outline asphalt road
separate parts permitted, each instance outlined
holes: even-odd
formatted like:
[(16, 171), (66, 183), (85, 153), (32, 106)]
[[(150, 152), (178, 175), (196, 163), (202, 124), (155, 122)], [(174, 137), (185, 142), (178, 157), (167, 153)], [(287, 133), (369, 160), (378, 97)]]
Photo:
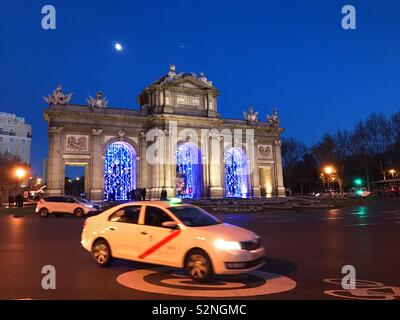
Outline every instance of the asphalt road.
[[(253, 296), (248, 299), (333, 299), (334, 297), (325, 293), (326, 290), (341, 289), (331, 283), (327, 283), (323, 279), (342, 278), (341, 270), (344, 265), (354, 265), (357, 279), (379, 282), (396, 290), (400, 285), (400, 198), (376, 201), (368, 206), (303, 212), (255, 214), (240, 214), (219, 216), (225, 221), (254, 231), (262, 237), (267, 250), (267, 259), (262, 271), (273, 273), (277, 277), (288, 277), (297, 283), (295, 288), (285, 292)], [(80, 246), (80, 236), (83, 220), (70, 217), (43, 219), (36, 215), (17, 217), (3, 214), (0, 218), (0, 299), (175, 299), (186, 299), (191, 297), (154, 293), (132, 289), (117, 283), (116, 278), (121, 274), (138, 269), (151, 270), (152, 266), (121, 260), (115, 261), (110, 268), (104, 269), (97, 267), (88, 253)], [(42, 277), (41, 270), (44, 265), (53, 265), (56, 269), (56, 290), (43, 290), (41, 286)], [(257, 282), (251, 285), (257, 287)], [(400, 300), (400, 287), (398, 293)]]

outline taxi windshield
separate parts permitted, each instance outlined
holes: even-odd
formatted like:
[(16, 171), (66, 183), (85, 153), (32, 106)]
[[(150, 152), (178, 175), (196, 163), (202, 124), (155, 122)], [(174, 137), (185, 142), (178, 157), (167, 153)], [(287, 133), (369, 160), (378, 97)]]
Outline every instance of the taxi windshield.
[(187, 226), (192, 227), (198, 227), (209, 226), (218, 224), (222, 223), (222, 222), (208, 213), (202, 209), (196, 207), (186, 206), (177, 206), (175, 207), (170, 207), (168, 208), (181, 222)]

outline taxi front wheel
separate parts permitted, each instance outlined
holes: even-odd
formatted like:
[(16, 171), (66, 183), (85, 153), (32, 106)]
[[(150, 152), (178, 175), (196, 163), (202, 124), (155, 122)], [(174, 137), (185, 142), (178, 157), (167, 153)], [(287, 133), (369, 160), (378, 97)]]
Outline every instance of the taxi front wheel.
[(185, 263), (185, 268), (188, 274), (192, 279), (196, 281), (203, 282), (207, 281), (212, 275), (212, 267), (211, 262), (208, 256), (204, 251), (196, 249), (190, 252), (187, 257)]
[(92, 251), (93, 258), (100, 267), (105, 267), (109, 266), (112, 261), (112, 257), (110, 248), (106, 240), (97, 240), (93, 246)]

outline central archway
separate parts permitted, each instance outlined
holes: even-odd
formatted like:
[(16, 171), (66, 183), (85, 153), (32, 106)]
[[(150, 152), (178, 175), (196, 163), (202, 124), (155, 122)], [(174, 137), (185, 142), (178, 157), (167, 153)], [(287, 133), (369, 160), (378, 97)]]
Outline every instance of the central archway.
[(136, 188), (136, 153), (133, 147), (129, 144), (125, 142), (114, 142), (108, 146), (105, 153), (104, 168), (104, 191), (106, 199), (119, 200), (128, 200), (128, 194), (131, 190)]
[(201, 197), (202, 185), (202, 176), (201, 153), (197, 146), (191, 143), (184, 143), (179, 145), (176, 152), (176, 196), (182, 198), (196, 198)]

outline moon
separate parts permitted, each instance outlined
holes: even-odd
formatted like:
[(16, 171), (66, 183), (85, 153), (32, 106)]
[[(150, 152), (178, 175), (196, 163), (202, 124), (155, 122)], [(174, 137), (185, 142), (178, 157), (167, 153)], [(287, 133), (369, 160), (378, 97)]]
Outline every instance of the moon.
[(122, 51), (123, 49), (122, 45), (120, 43), (116, 43), (115, 45), (115, 49), (118, 51)]

